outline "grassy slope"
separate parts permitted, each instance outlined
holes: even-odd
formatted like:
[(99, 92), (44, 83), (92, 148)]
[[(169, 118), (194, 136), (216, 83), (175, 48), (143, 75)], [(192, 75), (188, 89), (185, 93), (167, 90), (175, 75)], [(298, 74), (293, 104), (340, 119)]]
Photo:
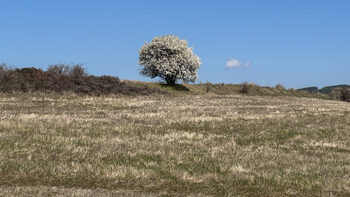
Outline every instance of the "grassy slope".
[[(201, 95), (205, 94), (228, 95), (243, 95), (240, 92), (242, 85), (238, 84), (210, 84), (212, 83), (204, 84), (189, 84), (170, 86), (159, 83), (150, 82), (132, 81), (125, 81), (126, 83), (134, 86), (138, 86), (142, 87), (145, 86), (162, 90), (168, 92), (178, 94)], [(315, 94), (309, 93), (305, 91), (299, 91), (291, 89), (290, 90), (282, 89), (278, 89), (270, 87), (255, 86), (255, 85), (249, 88), (247, 95), (264, 96), (284, 96), (301, 97), (314, 98), (327, 99), (331, 99), (329, 95), (321, 94), (322, 93)]]
[(38, 196), (59, 195), (96, 196), (119, 195), (125, 196), (196, 195), (216, 195), (285, 196), (298, 195), (319, 196), (350, 195), (350, 103), (306, 98), (284, 97), (199, 94), (171, 96), (166, 95), (143, 97), (79, 97), (74, 95), (16, 94), (0, 94), (0, 195), (33, 195)]

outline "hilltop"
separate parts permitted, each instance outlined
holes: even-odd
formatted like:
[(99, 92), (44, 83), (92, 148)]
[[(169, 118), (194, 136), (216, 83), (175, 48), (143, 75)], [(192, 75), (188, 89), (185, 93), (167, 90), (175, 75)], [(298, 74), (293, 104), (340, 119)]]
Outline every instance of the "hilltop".
[[(311, 98), (328, 99), (332, 98), (328, 95), (320, 93), (314, 94), (308, 92), (291, 89), (284, 89), (286, 88), (276, 86), (276, 87), (261, 86), (253, 84), (226, 84), (222, 83), (218, 84), (209, 83), (191, 84), (187, 84), (167, 85), (162, 83), (152, 82), (147, 82), (127, 80), (121, 80), (130, 86), (143, 87), (147, 87), (153, 89), (158, 89), (159, 91), (177, 94), (183, 94), (200, 95), (204, 94), (227, 95), (239, 95), (264, 96), (285, 96), (304, 97)], [(243, 93), (242, 90), (244, 86), (247, 86), (247, 92)]]
[(331, 94), (333, 91), (334, 90), (338, 88), (350, 88), (350, 85), (343, 84), (341, 85), (327, 86), (320, 89), (317, 89), (319, 88), (314, 86), (312, 87), (307, 87), (299, 89), (297, 90), (304, 91), (311, 93), (318, 93), (327, 94)]
[[(164, 94), (180, 94), (199, 95), (204, 94), (227, 95), (240, 95), (244, 94), (254, 96), (285, 96), (304, 97), (324, 99), (331, 99), (331, 95), (327, 95), (329, 89), (325, 88), (319, 91), (315, 88), (311, 89), (301, 89), (307, 91), (302, 91), (291, 89), (285, 89), (281, 84), (274, 87), (269, 87), (246, 83), (242, 84), (214, 84), (210, 83), (190, 84), (185, 84), (167, 85), (162, 83), (125, 80), (121, 80), (115, 76), (100, 76), (88, 75), (84, 68), (80, 65), (64, 65), (62, 64), (49, 66), (46, 70), (35, 68), (9, 68), (4, 64), (0, 64), (0, 92), (8, 93), (15, 92), (30, 92), (53, 93), (61, 94), (67, 92), (82, 95), (92, 95), (96, 96), (105, 95), (141, 95)], [(337, 85), (330, 88), (338, 87)]]

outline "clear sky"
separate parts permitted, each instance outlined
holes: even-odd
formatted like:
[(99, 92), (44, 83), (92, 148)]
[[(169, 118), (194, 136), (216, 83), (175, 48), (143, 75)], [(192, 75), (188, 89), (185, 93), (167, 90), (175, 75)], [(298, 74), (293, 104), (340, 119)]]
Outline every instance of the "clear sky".
[(58, 63), (83, 63), (91, 75), (115, 75), (123, 79), (150, 80), (138, 74), (138, 51), (143, 44), (152, 40), (154, 36), (174, 34), (186, 40), (203, 62), (199, 70), (199, 82), (226, 83), (239, 83), (246, 81), (262, 85), (275, 86), (278, 82), (289, 88), (299, 88), (307, 86), (322, 86), (341, 84), (350, 84), (350, 0), (243, 0), (239, 1), (231, 0), (226, 1), (220, 0), (178, 0), (174, 1), (166, 0), (61, 0), (0, 0), (0, 61), (16, 67), (24, 67), (31, 66), (45, 69), (47, 65)]

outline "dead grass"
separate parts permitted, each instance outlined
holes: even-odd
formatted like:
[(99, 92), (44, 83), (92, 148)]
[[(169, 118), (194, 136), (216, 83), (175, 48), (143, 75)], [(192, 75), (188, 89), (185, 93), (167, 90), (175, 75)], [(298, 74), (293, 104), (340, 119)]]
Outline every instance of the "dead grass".
[(264, 96), (219, 95), (170, 95), (128, 97), (124, 96), (92, 97), (82, 97), (74, 95), (20, 94), (0, 94), (0, 195), (17, 196), (30, 195), (35, 196), (66, 195), (87, 196), (196, 196), (201, 195), (232, 196), (350, 196), (350, 103), (304, 98)]

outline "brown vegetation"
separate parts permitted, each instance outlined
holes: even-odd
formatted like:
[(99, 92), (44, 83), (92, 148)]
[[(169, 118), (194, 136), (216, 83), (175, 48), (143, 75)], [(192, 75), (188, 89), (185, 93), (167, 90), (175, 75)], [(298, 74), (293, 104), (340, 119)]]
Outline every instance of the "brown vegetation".
[(342, 101), (345, 101), (350, 102), (350, 88), (346, 87), (341, 87), (343, 88), (336, 88), (333, 92), (332, 94), (338, 99)]
[(350, 107), (350, 103), (316, 99), (274, 96), (216, 95), (211, 94), (171, 96), (166, 95), (129, 97), (125, 96), (104, 96), (100, 97), (80, 96), (73, 94), (0, 94), (0, 196), (114, 196), (246, 196), (349, 196), (350, 160)]
[(242, 85), (240, 92), (240, 93), (244, 93), (244, 94), (248, 93), (249, 89), (254, 85), (247, 83), (249, 82), (244, 82)]
[(275, 90), (276, 89), (280, 91), (281, 91), (285, 90), (284, 86), (280, 84), (278, 84), (275, 86)]
[(55, 93), (71, 92), (79, 94), (96, 95), (121, 94), (128, 95), (132, 95), (160, 93), (161, 91), (147, 87), (148, 86), (139, 87), (131, 86), (119, 80), (118, 77), (108, 76), (103, 76), (99, 77), (93, 76), (89, 76), (81, 65), (75, 65), (71, 66), (60, 64), (62, 65), (52, 65), (48, 67), (47, 71), (35, 68), (22, 68), (10, 69), (4, 64), (0, 64), (0, 92), (43, 92), (50, 93), (57, 92)]

